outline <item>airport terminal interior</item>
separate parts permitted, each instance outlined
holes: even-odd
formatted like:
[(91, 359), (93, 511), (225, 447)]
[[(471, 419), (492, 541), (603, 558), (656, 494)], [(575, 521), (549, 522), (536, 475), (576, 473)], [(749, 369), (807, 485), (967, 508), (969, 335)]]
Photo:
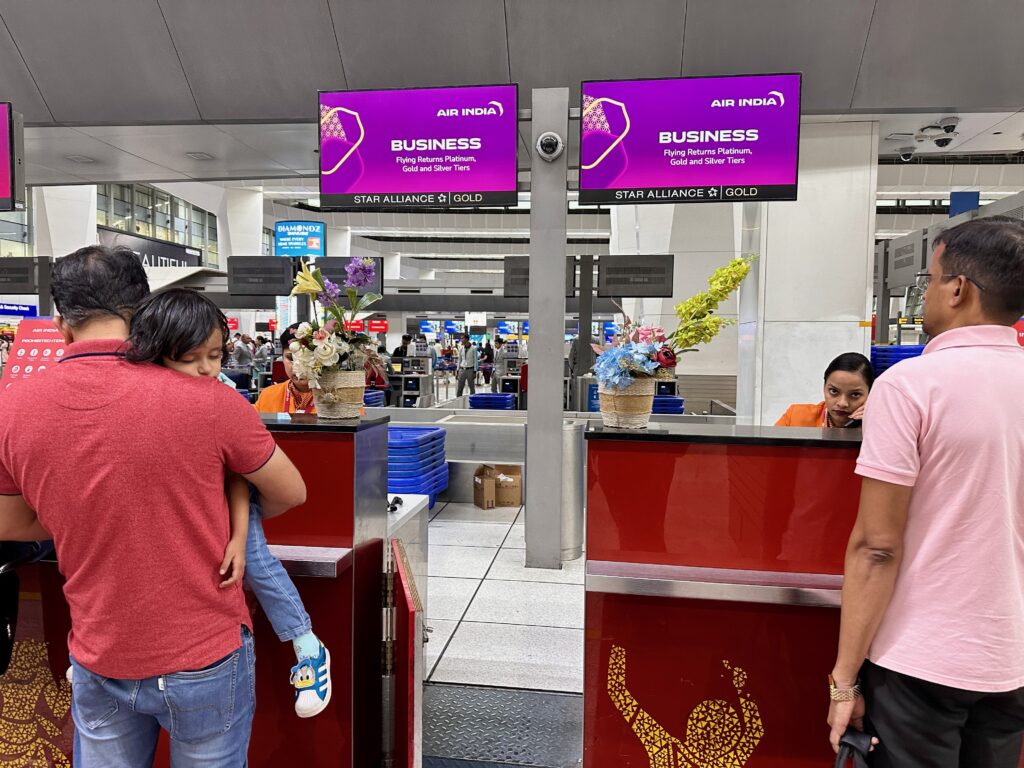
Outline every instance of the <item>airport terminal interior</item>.
[[(861, 435), (823, 415), (806, 429), (773, 428), (791, 404), (822, 401), (822, 370), (842, 352), (867, 355), (877, 373), (923, 352), (922, 283), (936, 235), (959, 223), (995, 215), (1024, 220), (1024, 20), (1018, 2), (717, 0), (38, 0), (0, 3), (0, 388), (29, 387), (64, 355), (49, 291), (52, 265), (85, 245), (126, 246), (142, 261), (151, 290), (188, 289), (210, 298), (225, 315), (230, 337), (222, 377), (260, 410), (266, 426), (306, 479), (307, 503), (264, 525), (271, 551), (286, 567), (333, 656), (334, 700), (313, 719), (294, 716), (288, 654), (255, 610), (258, 702), (248, 765), (456, 768), (800, 767), (832, 764), (820, 695), (836, 644), (845, 541), (857, 511), (856, 457)], [(0, 679), (0, 765), (71, 767), (74, 738), (63, 578), (53, 551), (0, 563), (1, 613), (15, 633), (8, 670)], [(328, 332), (368, 357), (354, 368), (316, 347)]]

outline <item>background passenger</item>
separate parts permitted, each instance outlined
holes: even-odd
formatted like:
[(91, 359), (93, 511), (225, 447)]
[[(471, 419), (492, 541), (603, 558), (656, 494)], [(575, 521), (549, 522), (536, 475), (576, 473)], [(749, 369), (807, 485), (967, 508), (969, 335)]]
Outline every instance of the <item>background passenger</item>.
[(262, 390), (255, 404), (256, 410), (261, 413), (316, 413), (313, 400), (313, 395), (308, 382), (295, 374), (292, 355), (289, 346), (300, 323), (296, 323), (281, 332), (282, 360), (288, 380), (267, 387)]
[(858, 353), (846, 353), (834, 359), (825, 371), (824, 400), (817, 404), (793, 404), (774, 425), (779, 427), (846, 428), (860, 428), (869, 393), (874, 382), (874, 370), (869, 359)]

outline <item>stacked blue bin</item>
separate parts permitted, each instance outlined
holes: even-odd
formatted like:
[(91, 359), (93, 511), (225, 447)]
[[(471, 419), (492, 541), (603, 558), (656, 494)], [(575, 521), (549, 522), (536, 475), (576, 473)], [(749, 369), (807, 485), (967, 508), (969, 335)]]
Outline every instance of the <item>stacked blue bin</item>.
[(438, 495), (448, 488), (448, 469), (445, 452), (445, 429), (436, 427), (402, 427), (388, 428), (388, 494), (417, 494), (429, 496), (429, 506), (433, 509)]
[(369, 389), (364, 392), (364, 406), (369, 407), (384, 407), (385, 401), (384, 391), (376, 389)]
[(684, 413), (685, 399), (679, 396), (658, 395), (654, 397), (653, 413), (658, 414), (681, 415)]
[(900, 361), (922, 355), (924, 345), (904, 345), (902, 346), (873, 346), (871, 350), (871, 361), (876, 377)]
[(515, 394), (511, 393), (477, 393), (469, 396), (469, 404), (471, 409), (502, 410), (515, 410)]

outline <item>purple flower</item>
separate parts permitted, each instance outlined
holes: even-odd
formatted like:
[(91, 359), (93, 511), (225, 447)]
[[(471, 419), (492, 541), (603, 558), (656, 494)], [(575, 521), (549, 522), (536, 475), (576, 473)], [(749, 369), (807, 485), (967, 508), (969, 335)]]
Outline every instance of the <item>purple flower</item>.
[(345, 288), (364, 288), (372, 284), (375, 278), (375, 262), (370, 258), (353, 257), (345, 268), (348, 276), (345, 282)]
[(323, 279), (325, 290), (318, 295), (318, 299), (321, 304), (325, 306), (337, 303), (341, 296), (342, 291), (340, 286), (326, 278)]

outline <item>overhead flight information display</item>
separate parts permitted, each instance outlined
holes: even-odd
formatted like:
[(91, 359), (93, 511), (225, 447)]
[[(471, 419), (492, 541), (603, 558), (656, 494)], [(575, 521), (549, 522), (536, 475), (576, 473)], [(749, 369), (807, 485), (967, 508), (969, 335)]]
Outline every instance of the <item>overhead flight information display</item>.
[(582, 83), (579, 203), (619, 204), (796, 200), (800, 121), (801, 74), (774, 74), (744, 76), (613, 81), (586, 81)]
[(320, 200), (321, 208), (398, 207), (462, 207), (517, 204), (518, 85), (498, 85), (390, 90), (321, 92), (319, 96)]

